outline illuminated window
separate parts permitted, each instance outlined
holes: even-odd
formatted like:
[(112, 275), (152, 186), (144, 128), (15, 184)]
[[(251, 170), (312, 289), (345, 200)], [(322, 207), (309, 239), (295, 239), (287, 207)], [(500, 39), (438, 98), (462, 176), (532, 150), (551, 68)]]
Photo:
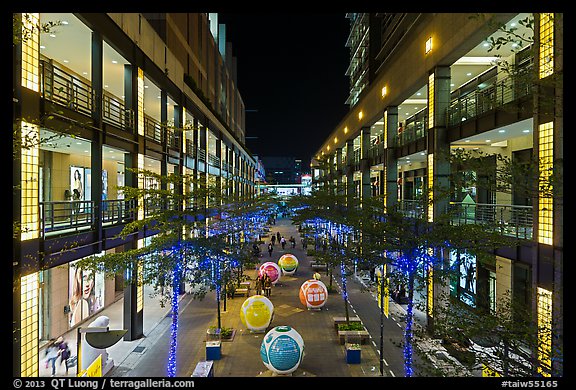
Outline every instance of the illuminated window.
[(538, 329), (538, 362), (539, 360), (538, 372), (544, 376), (551, 377), (551, 362), (552, 340), (552, 293), (545, 289), (538, 287), (537, 307)]
[(345, 127), (344, 130), (345, 135), (348, 131), (348, 127)]
[(539, 77), (542, 78), (549, 76), (554, 72), (554, 38), (553, 29), (554, 25), (553, 20), (553, 14), (549, 13), (542, 13), (540, 16), (540, 31), (539, 54)]
[(138, 78), (137, 82), (138, 86), (137, 90), (138, 96), (137, 95), (138, 113), (138, 134), (144, 136), (144, 73), (142, 69), (138, 68)]
[(38, 238), (39, 234), (39, 212), (38, 201), (39, 195), (38, 191), (39, 175), (39, 141), (40, 139), (38, 126), (30, 124), (25, 122), (21, 122), (21, 138), (22, 140), (21, 153), (21, 240), (26, 240)]
[(361, 110), (358, 114), (359, 121), (360, 120), (363, 118), (363, 113)]
[(22, 14), (22, 59), (21, 66), (22, 70), (21, 81), (22, 86), (37, 92), (39, 92), (39, 14), (37, 13)]
[(434, 92), (434, 73), (433, 73), (429, 75), (428, 88), (428, 128), (430, 129), (434, 127), (434, 101), (435, 97)]
[[(539, 131), (538, 135), (539, 141), (538, 148), (539, 160), (541, 165), (540, 178), (540, 183), (546, 183), (550, 177), (553, 164), (553, 122), (549, 122), (544, 124), (539, 125)], [(543, 244), (552, 245), (553, 241), (553, 205), (552, 198), (546, 194), (539, 193), (538, 222), (538, 242)]]
[(387, 94), (387, 87), (385, 86), (382, 88), (382, 92), (381, 90), (382, 97), (385, 97)]
[(433, 185), (434, 181), (433, 177), (434, 167), (434, 161), (433, 154), (428, 154), (428, 162), (427, 166), (428, 176), (428, 221), (432, 223), (434, 219), (433, 210), (434, 212), (433, 201)]
[(433, 46), (433, 42), (432, 37), (429, 37), (425, 44), (425, 54), (427, 54), (432, 50)]
[(21, 311), (20, 324), (20, 334), (21, 342), (20, 346), (21, 356), (21, 377), (39, 376), (38, 361), (38, 323), (39, 315), (38, 311), (39, 305), (39, 295), (38, 272), (21, 278), (20, 286), (21, 288), (21, 298), (20, 307)]

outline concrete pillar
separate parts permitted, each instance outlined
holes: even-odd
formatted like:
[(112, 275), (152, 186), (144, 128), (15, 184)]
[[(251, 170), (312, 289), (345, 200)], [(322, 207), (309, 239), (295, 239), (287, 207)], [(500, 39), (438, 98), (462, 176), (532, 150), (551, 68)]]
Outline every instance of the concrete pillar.
[(398, 173), (397, 160), (394, 151), (394, 140), (397, 134), (398, 126), (398, 106), (390, 106), (385, 113), (385, 133), (386, 149), (384, 193), (386, 194), (385, 206), (388, 208), (394, 208), (398, 202), (398, 183), (397, 185)]
[(360, 196), (362, 200), (370, 198), (372, 194), (371, 188), (370, 171), (370, 158), (369, 154), (370, 150), (370, 127), (363, 127), (361, 131), (361, 191)]
[(352, 204), (351, 200), (354, 198), (355, 194), (354, 178), (353, 157), (353, 152), (354, 144), (353, 139), (349, 139), (347, 142), (346, 165), (346, 195), (348, 202), (348, 204)]

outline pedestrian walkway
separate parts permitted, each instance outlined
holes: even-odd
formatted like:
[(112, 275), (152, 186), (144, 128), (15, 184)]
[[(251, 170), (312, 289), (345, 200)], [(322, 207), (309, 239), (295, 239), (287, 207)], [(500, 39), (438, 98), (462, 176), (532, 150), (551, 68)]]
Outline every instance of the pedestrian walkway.
[[(299, 266), (294, 275), (283, 275), (273, 288), (270, 299), (274, 305), (274, 317), (268, 329), (281, 325), (287, 325), (299, 332), (305, 342), (304, 357), (298, 369), (288, 376), (301, 377), (383, 377), (403, 376), (402, 351), (395, 343), (403, 337), (402, 318), (406, 310), (391, 300), (390, 309), (391, 314), (390, 323), (395, 320), (397, 325), (387, 325), (384, 357), (380, 359), (377, 324), (379, 313), (372, 284), (368, 283), (361, 271), (355, 277), (349, 277), (348, 289), (349, 293), (350, 316), (359, 315), (370, 333), (370, 342), (361, 346), (361, 364), (347, 364), (345, 347), (339, 341), (332, 317), (345, 316), (345, 307), (340, 290), (339, 277), (336, 269), (333, 280), (336, 290), (330, 293), (326, 304), (319, 310), (309, 310), (299, 301), (299, 289), (303, 282), (313, 277), (310, 260), (302, 246), (297, 226), (289, 219), (277, 219), (276, 224), (271, 226), (270, 235), (263, 237), (261, 264), (267, 261), (277, 262), (284, 253), (294, 254), (299, 259)], [(109, 357), (114, 360), (114, 367), (107, 376), (117, 377), (165, 377), (170, 337), (171, 320), (170, 307), (163, 307), (145, 292), (144, 325), (144, 338), (132, 341), (122, 340), (108, 349)], [(221, 326), (234, 329), (233, 339), (221, 343), (221, 358), (214, 361), (214, 377), (263, 377), (280, 376), (268, 370), (264, 365), (260, 356), (260, 348), (265, 332), (259, 333), (251, 332), (241, 322), (239, 312), (245, 298), (238, 296), (221, 302)], [(206, 360), (205, 340), (207, 327), (217, 324), (217, 308), (214, 292), (209, 292), (203, 300), (192, 299), (190, 294), (181, 295), (180, 307), (176, 372), (177, 377), (190, 377), (199, 362)], [(98, 314), (110, 317), (110, 329), (122, 329), (123, 299), (121, 298)], [(284, 249), (277, 240), (270, 258), (266, 249), (271, 236), (278, 233), (288, 240), (292, 235), (298, 244), (293, 249), (288, 241)], [(73, 330), (64, 336), (75, 355), (77, 333)], [(254, 282), (258, 266), (245, 272)], [(41, 376), (51, 376), (41, 360)], [(62, 365), (57, 372), (57, 376), (66, 375)], [(381, 361), (385, 361), (385, 371), (380, 372)], [(324, 274), (321, 279), (328, 285), (328, 277)], [(75, 376), (75, 369), (71, 369), (68, 376)], [(255, 294), (253, 281), (251, 294)], [(418, 318), (424, 314), (416, 312)]]

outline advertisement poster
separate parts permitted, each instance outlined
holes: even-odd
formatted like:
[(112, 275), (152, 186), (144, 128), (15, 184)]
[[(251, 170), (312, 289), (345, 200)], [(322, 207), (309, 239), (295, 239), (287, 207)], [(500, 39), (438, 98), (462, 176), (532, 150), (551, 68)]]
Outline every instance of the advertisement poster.
[(70, 186), (71, 184), (70, 190), (72, 197), (72, 201), (76, 201), (85, 200), (84, 195), (85, 189), (84, 185), (85, 181), (84, 172), (84, 167), (70, 166)]
[(460, 251), (458, 260), (458, 251), (451, 251), (450, 258), (451, 268), (459, 273), (457, 278), (452, 278), (451, 287), (451, 294), (457, 296), (461, 301), (475, 308), (476, 286), (476, 276), (477, 272), (476, 267), (476, 257), (464, 251)]
[(104, 274), (99, 272), (95, 274), (91, 271), (81, 269), (74, 266), (74, 261), (69, 265), (69, 305), (70, 309), (69, 316), (69, 323), (71, 328), (80, 322), (103, 308), (104, 298)]

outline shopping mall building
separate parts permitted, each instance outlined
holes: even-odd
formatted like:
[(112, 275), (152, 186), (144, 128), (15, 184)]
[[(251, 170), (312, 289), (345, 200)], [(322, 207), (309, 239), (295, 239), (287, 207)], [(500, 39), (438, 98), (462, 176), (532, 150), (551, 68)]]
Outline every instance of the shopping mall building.
[(120, 191), (121, 187), (154, 188), (160, 185), (153, 180), (140, 180), (133, 168), (144, 169), (163, 175), (174, 173), (191, 175), (200, 181), (217, 185), (227, 195), (237, 199), (254, 198), (256, 161), (245, 146), (244, 105), (236, 84), (236, 60), (226, 39), (225, 25), (219, 24), (217, 14), (157, 13), (38, 13), (34, 14), (14, 14), (15, 22), (22, 18), (22, 29), (14, 29), (13, 60), (13, 113), (14, 133), (13, 178), (13, 372), (14, 376), (38, 376), (39, 353), (45, 343), (92, 319), (101, 310), (120, 298), (124, 299), (124, 328), (129, 330), (124, 339), (133, 340), (142, 336), (143, 319), (142, 288), (135, 285), (125, 286), (123, 274), (109, 279), (102, 274), (79, 275), (78, 283), (90, 283), (93, 304), (86, 310), (75, 311), (76, 272), (73, 263), (84, 257), (122, 251), (144, 245), (148, 238), (144, 232), (122, 239), (116, 237), (125, 224), (139, 217)]
[[(494, 157), (499, 155), (519, 164), (537, 160), (540, 178), (553, 170), (561, 175), (563, 158), (563, 15), (559, 13), (490, 14), (444, 13), (353, 13), (346, 15), (350, 20), (350, 34), (346, 44), (350, 49), (350, 65), (346, 73), (350, 78), (349, 112), (332, 131), (317, 151), (313, 164), (313, 186), (332, 185), (343, 193), (362, 199), (384, 194), (386, 207), (399, 206), (407, 216), (419, 216), (431, 222), (447, 211), (456, 211), (452, 224), (498, 222), (503, 233), (519, 239), (520, 245), (494, 250), (492, 262), (475, 262), (474, 284), (454, 286), (449, 293), (472, 307), (481, 306), (497, 311), (507, 293), (531, 311), (539, 326), (539, 362), (557, 375), (562, 374), (562, 362), (550, 358), (550, 351), (563, 349), (563, 213), (562, 180), (555, 182), (554, 198), (538, 190), (530, 196), (520, 191), (502, 192), (483, 186), (474, 185), (453, 193), (450, 200), (434, 199), (433, 207), (421, 207), (417, 200), (427, 189), (450, 188), (450, 173), (457, 170), (445, 156), (458, 149), (477, 154), (485, 168), (496, 169), (501, 160)], [(428, 306), (435, 305), (437, 288), (426, 290)]]

